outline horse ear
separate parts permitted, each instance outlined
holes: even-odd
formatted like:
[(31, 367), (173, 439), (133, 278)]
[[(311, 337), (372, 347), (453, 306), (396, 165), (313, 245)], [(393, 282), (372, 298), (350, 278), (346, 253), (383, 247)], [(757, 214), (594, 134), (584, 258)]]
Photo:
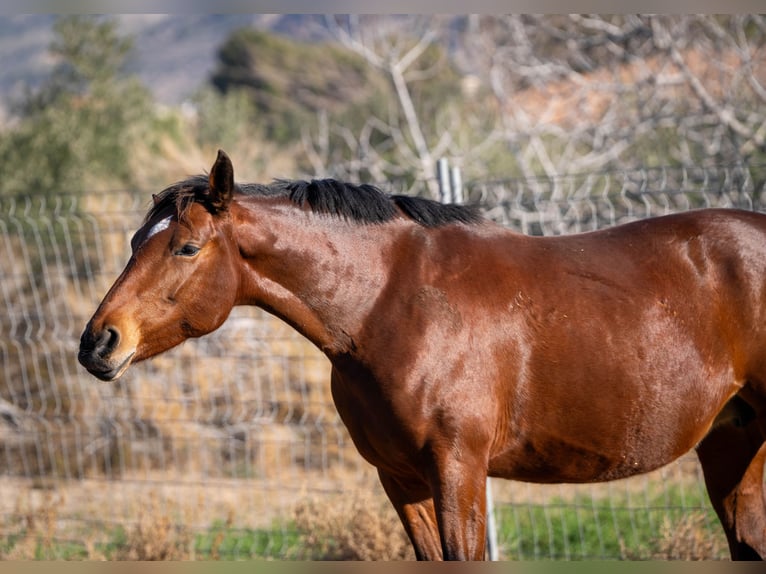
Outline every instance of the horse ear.
[(235, 187), (233, 169), (231, 161), (227, 154), (223, 150), (219, 150), (216, 160), (209, 174), (209, 182), (208, 203), (215, 213), (227, 210), (232, 199)]

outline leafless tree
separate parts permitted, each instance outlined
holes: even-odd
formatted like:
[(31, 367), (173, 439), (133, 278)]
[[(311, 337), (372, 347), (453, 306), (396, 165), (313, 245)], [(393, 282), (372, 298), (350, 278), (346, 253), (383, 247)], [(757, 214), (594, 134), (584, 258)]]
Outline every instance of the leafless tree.
[[(436, 195), (434, 176), (436, 161), (446, 155), (462, 166), (469, 177), (512, 176), (534, 177), (653, 166), (715, 164), (739, 165), (760, 161), (766, 150), (766, 16), (750, 14), (729, 16), (691, 15), (672, 16), (626, 15), (607, 16), (574, 14), (441, 17), (328, 17), (325, 22), (335, 38), (389, 78), (394, 93), (387, 117), (370, 116), (362, 127), (338, 125), (322, 117), (317, 131), (304, 133), (303, 143), (315, 171), (354, 177), (364, 170), (380, 181), (408, 173), (414, 181), (429, 181), (429, 193)], [(439, 71), (425, 65), (424, 53), (434, 44), (448, 47), (448, 54), (463, 76), (454, 87), (463, 102), (440, 125), (414, 100), (412, 87), (432, 80)], [(332, 160), (331, 135), (346, 147), (345, 161)]]
[(698, 163), (712, 160), (721, 163), (743, 163), (763, 153), (766, 134), (765, 45), (766, 20), (762, 15), (712, 16), (657, 16), (623, 15), (609, 17), (594, 15), (546, 16), (513, 15), (475, 19), (467, 44), (473, 58), (480, 66), (501, 110), (504, 137), (524, 175), (572, 173), (618, 167)]
[[(412, 85), (432, 80), (440, 71), (443, 61), (433, 63), (424, 57), (428, 49), (443, 42), (448, 19), (435, 17), (363, 17), (351, 15), (342, 19), (327, 17), (327, 25), (334, 37), (349, 49), (362, 56), (367, 63), (377, 69), (389, 80), (393, 95), (387, 117), (370, 116), (356, 132), (353, 126), (332, 125), (324, 114), (320, 114), (317, 134), (304, 131), (304, 146), (315, 173), (329, 172), (330, 144), (331, 134), (339, 137), (347, 148), (349, 160), (331, 165), (333, 172), (355, 177), (363, 167), (379, 182), (391, 177), (408, 175), (414, 186), (425, 182), (430, 196), (439, 196), (435, 175), (437, 159), (444, 156), (469, 157), (498, 140), (499, 132), (491, 129), (483, 133), (476, 132), (469, 142), (459, 134), (465, 130), (465, 122), (455, 119), (455, 110), (445, 116), (450, 119), (435, 122), (433, 117), (423, 117), (413, 95)], [(459, 83), (453, 89), (460, 89)]]

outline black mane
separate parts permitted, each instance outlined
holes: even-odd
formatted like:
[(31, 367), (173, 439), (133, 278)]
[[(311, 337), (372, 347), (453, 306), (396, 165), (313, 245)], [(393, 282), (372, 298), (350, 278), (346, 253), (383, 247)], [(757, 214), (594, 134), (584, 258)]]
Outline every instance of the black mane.
[[(351, 221), (372, 224), (386, 222), (401, 214), (426, 227), (436, 227), (452, 223), (474, 224), (481, 221), (482, 217), (475, 207), (440, 203), (429, 199), (400, 195), (387, 195), (375, 186), (364, 184), (356, 185), (331, 179), (306, 181), (277, 180), (270, 184), (237, 184), (237, 192), (248, 196), (286, 197), (299, 206), (304, 206), (317, 213), (329, 214)], [(154, 205), (147, 216), (147, 220), (172, 206), (181, 214), (193, 203), (207, 203), (208, 177), (196, 176), (170, 186), (154, 197)]]

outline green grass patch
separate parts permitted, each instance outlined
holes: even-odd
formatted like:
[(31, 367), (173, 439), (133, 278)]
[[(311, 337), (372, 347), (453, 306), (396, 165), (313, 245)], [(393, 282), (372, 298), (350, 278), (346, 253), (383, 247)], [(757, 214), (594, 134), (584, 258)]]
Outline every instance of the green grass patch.
[(728, 558), (726, 542), (718, 520), (704, 493), (683, 492), (680, 487), (672, 486), (660, 492), (646, 493), (640, 497), (623, 495), (599, 499), (586, 495), (578, 495), (573, 499), (552, 498), (542, 504), (515, 504), (498, 506), (495, 511), (502, 556), (507, 559), (524, 560), (660, 559), (719, 559)]
[(289, 527), (274, 527), (270, 529), (257, 529), (237, 528), (216, 524), (207, 530), (194, 533), (182, 528), (177, 530), (182, 534), (162, 540), (157, 540), (152, 544), (119, 526), (100, 533), (98, 542), (93, 540), (93, 535), (83, 535), (80, 540), (69, 541), (58, 538), (50, 538), (24, 532), (5, 537), (0, 543), (0, 558), (16, 560), (118, 560), (134, 559), (147, 560), (167, 559), (176, 560), (240, 560), (263, 559), (289, 559), (298, 555), (302, 542), (300, 534)]
[(300, 535), (295, 529), (289, 526), (285, 528), (276, 526), (271, 529), (260, 529), (232, 528), (220, 523), (215, 525), (209, 530), (196, 535), (194, 544), (195, 558), (201, 560), (215, 560), (219, 559), (228, 560), (260, 558), (269, 559), (289, 559), (294, 556), (301, 544)]

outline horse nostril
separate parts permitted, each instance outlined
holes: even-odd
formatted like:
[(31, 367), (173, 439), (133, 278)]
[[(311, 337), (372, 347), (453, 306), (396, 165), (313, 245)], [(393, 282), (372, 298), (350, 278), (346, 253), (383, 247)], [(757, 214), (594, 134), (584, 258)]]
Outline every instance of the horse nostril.
[(101, 333), (96, 343), (96, 350), (99, 355), (104, 356), (112, 352), (116, 348), (119, 343), (120, 337), (119, 331), (114, 326), (107, 326)]

